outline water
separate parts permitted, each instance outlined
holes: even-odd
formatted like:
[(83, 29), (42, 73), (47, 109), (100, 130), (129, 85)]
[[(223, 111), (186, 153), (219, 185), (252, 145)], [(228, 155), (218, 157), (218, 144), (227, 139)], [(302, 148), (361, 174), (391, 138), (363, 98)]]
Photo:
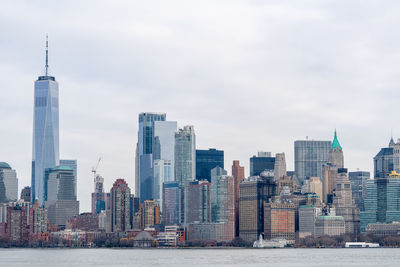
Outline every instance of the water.
[(81, 267), (86, 266), (184, 266), (275, 266), (342, 266), (397, 266), (400, 262), (400, 249), (390, 248), (379, 248), (377, 249), (0, 249), (0, 266), (77, 266)]

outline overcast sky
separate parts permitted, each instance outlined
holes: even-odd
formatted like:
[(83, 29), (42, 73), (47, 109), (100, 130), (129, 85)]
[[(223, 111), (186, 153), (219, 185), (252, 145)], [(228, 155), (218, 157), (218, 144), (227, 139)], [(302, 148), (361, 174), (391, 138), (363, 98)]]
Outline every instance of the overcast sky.
[(60, 159), (78, 159), (78, 197), (81, 202), (81, 212), (90, 210), (90, 194), (93, 189), (91, 169), (99, 156), (103, 157), (97, 172), (105, 177), (106, 190), (110, 189), (115, 178), (125, 178), (133, 191), (135, 145), (137, 141), (138, 113), (145, 111), (166, 112), (168, 120), (178, 121), (178, 126), (195, 125), (197, 147), (203, 149), (214, 147), (225, 151), (225, 167), (229, 171), (233, 159), (239, 159), (249, 172), (249, 157), (258, 151), (285, 152), (289, 171), (294, 169), (294, 141), (300, 139), (332, 140), (335, 127), (344, 152), (346, 168), (373, 171), (373, 157), (381, 147), (387, 146), (392, 131), (395, 138), (400, 137), (399, 117), (400, 51), (399, 23), (400, 3), (396, 1), (323, 1), (168, 1), (23, 1), (3, 1), (0, 7), (0, 71), (1, 75), (0, 98), (1, 129), (0, 134), (0, 161), (6, 161), (17, 171), (20, 189), (31, 183), (32, 138), (34, 81), (44, 72), (45, 36), (49, 34), (50, 70), (60, 84)]

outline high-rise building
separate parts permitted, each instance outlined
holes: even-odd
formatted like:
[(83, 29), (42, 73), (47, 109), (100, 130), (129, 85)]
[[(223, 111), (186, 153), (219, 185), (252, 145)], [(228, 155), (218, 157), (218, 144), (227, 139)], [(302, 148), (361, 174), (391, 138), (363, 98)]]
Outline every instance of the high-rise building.
[(138, 140), (136, 152), (136, 166), (137, 170), (136, 172), (137, 176), (135, 180), (137, 183), (135, 186), (142, 202), (145, 200), (153, 198), (153, 154), (154, 132), (154, 121), (166, 121), (166, 113), (140, 113), (139, 117)]
[(328, 216), (318, 216), (315, 221), (315, 235), (316, 237), (325, 236), (339, 236), (345, 234), (345, 222), (343, 217), (341, 216), (335, 216), (332, 215)]
[(325, 203), (332, 203), (333, 199), (333, 193), (336, 186), (336, 179), (338, 174), (338, 170), (337, 166), (332, 164), (328, 162), (328, 163), (324, 164), (323, 167), (323, 173), (322, 177), (323, 187), (323, 196), (322, 201)]
[(264, 208), (264, 234), (266, 239), (282, 238), (287, 240), (289, 243), (294, 244), (295, 240), (295, 211), (296, 207), (293, 203), (284, 201), (277, 201), (273, 203), (265, 203)]
[(13, 244), (22, 244), (28, 241), (29, 235), (29, 230), (28, 226), (29, 220), (29, 206), (22, 206), (18, 204), (14, 205), (7, 207), (7, 219), (6, 234), (8, 238), (9, 243)]
[(358, 207), (360, 211), (364, 211), (364, 200), (366, 196), (366, 188), (367, 182), (370, 178), (370, 172), (364, 171), (355, 171), (353, 172), (349, 172), (349, 179), (351, 183), (352, 193), (353, 198), (357, 207)]
[(323, 169), (323, 165), (328, 162), (328, 158), (329, 152), (331, 148), (331, 142), (329, 141), (303, 140), (299, 140), (294, 142), (295, 154), (295, 172), (298, 179), (300, 183), (303, 183), (305, 179), (312, 177), (322, 177)]
[(187, 186), (190, 182), (194, 180), (196, 176), (196, 161), (195, 146), (196, 148), (194, 128), (193, 126), (184, 126), (184, 128), (179, 130), (175, 135), (175, 180), (178, 181), (181, 187)]
[(0, 203), (3, 203), (11, 201), (16, 201), (18, 198), (18, 181), (16, 173), (16, 171), (11, 168), (10, 165), (5, 162), (0, 162)]
[(301, 238), (305, 238), (303, 237), (314, 235), (315, 229), (315, 221), (317, 216), (320, 216), (322, 211), (320, 207), (317, 207), (313, 205), (300, 205), (299, 208), (299, 237)]
[[(226, 175), (227, 172), (221, 168), (217, 166), (210, 172), (217, 175), (211, 175), (211, 221), (217, 223), (225, 223), (225, 229), (224, 240), (232, 240), (235, 235), (235, 231), (234, 194), (234, 177)], [(217, 169), (222, 169), (222, 171)]]
[(270, 171), (270, 175), (261, 177), (255, 176), (250, 177), (242, 181), (239, 186), (239, 206), (240, 210), (239, 227), (239, 237), (247, 242), (254, 242), (264, 230), (264, 204), (269, 202), (270, 198), (275, 195), (276, 185), (273, 180), (275, 175)]
[(160, 223), (160, 210), (158, 205), (159, 204), (152, 200), (145, 200), (141, 205), (141, 216), (142, 224), (141, 222), (143, 229), (144, 229), (148, 228), (154, 225), (156, 225)]
[(308, 193), (315, 193), (322, 201), (323, 195), (323, 185), (321, 181), (320, 177), (310, 177), (309, 181), (308, 182)]
[(250, 176), (257, 176), (261, 174), (261, 172), (265, 171), (266, 170), (270, 171), (274, 171), (275, 162), (275, 158), (271, 156), (271, 152), (267, 152), (259, 151), (257, 155), (250, 158)]
[(176, 225), (180, 223), (179, 218), (180, 220), (180, 203), (181, 197), (180, 199), (181, 192), (179, 187), (179, 183), (174, 181), (164, 182), (163, 187), (162, 218), (163, 224), (168, 225)]
[(360, 212), (354, 203), (353, 199), (352, 194), (351, 184), (347, 173), (347, 169), (341, 168), (338, 171), (338, 176), (336, 180), (336, 188), (335, 195), (333, 199), (333, 204), (335, 208), (336, 215), (344, 217), (345, 225), (345, 234), (353, 234), (357, 235), (359, 233), (360, 225)]
[(95, 184), (94, 193), (92, 193), (92, 213), (95, 214), (100, 214), (100, 212), (107, 209), (106, 200), (107, 202), (107, 195), (104, 191), (104, 179), (101, 175), (97, 174), (95, 180)]
[(334, 165), (339, 169), (344, 167), (344, 158), (342, 148), (338, 140), (336, 130), (334, 132), (334, 138), (331, 145), (331, 149), (329, 151), (328, 158), (328, 162), (329, 162)]
[(32, 189), (31, 194), (32, 202), (33, 204), (36, 198), (39, 200), (39, 204), (43, 206), (45, 199), (45, 170), (59, 165), (59, 92), (58, 83), (53, 76), (48, 76), (48, 43), (46, 39), (46, 70), (44, 76), (39, 76), (35, 82), (34, 95), (34, 115), (33, 138), (32, 169), (32, 179), (31, 183)]
[(131, 211), (130, 207), (131, 201), (130, 202), (131, 196), (131, 191), (128, 185), (124, 179), (117, 179), (114, 183), (110, 193), (111, 193), (111, 232), (123, 232), (127, 231), (131, 229), (130, 212)]
[(75, 178), (74, 182), (75, 192), (77, 192), (77, 172), (77, 160), (67, 159), (60, 159), (60, 166), (64, 166), (69, 167), (73, 170), (74, 178)]
[(238, 159), (233, 161), (232, 170), (232, 176), (234, 177), (235, 195), (235, 236), (239, 237), (239, 189), (239, 185), (245, 178), (244, 171), (244, 167), (240, 166)]
[(45, 202), (45, 206), (48, 210), (48, 217), (50, 224), (54, 225), (65, 226), (68, 219), (75, 215), (79, 214), (79, 201), (77, 201), (77, 195), (75, 189), (75, 178), (73, 169), (65, 166), (57, 166), (57, 167), (45, 170), (45, 184), (46, 182), (44, 198)]
[(27, 186), (25, 187), (21, 190), (21, 194), (20, 199), (24, 200), (26, 202), (30, 202), (31, 200), (31, 187)]
[(285, 153), (283, 152), (281, 153), (276, 153), (275, 158), (274, 173), (274, 177), (275, 181), (279, 180), (280, 179), (284, 176), (285, 176), (287, 171), (286, 164)]
[(378, 154), (374, 158), (374, 178), (384, 178), (388, 177), (393, 170), (400, 174), (400, 139), (396, 144), (392, 137), (389, 143), (389, 147), (381, 149)]
[(181, 222), (185, 221), (184, 217), (185, 213), (185, 202), (184, 189), (191, 181), (195, 180), (196, 176), (196, 149), (195, 134), (193, 126), (184, 126), (184, 128), (175, 133), (175, 180), (178, 182), (181, 189)]
[(386, 178), (381, 178), (369, 179), (367, 182), (367, 192), (366, 197), (364, 201), (364, 211), (360, 212), (361, 230), (362, 234), (364, 232), (368, 224), (378, 223), (390, 223), (394, 221), (400, 221), (400, 178), (397, 174)]
[(207, 150), (201, 150), (197, 149), (196, 152), (196, 176), (197, 180), (206, 180), (210, 182), (211, 182), (211, 170), (216, 167), (218, 166), (222, 168), (223, 170), (224, 166), (224, 151), (222, 150), (217, 150), (213, 148), (211, 148)]
[(198, 222), (199, 223), (203, 223), (210, 222), (211, 220), (210, 192), (210, 183), (207, 181), (194, 181), (189, 183), (185, 188), (185, 197), (184, 199), (185, 203), (184, 208), (185, 216), (184, 214), (185, 224)]
[(153, 171), (154, 171), (153, 178), (153, 199), (157, 202), (161, 209), (162, 209), (163, 197), (163, 184), (166, 182), (174, 181), (173, 180), (172, 176), (174, 171), (172, 167), (172, 163), (171, 160), (157, 159), (158, 160), (154, 160)]

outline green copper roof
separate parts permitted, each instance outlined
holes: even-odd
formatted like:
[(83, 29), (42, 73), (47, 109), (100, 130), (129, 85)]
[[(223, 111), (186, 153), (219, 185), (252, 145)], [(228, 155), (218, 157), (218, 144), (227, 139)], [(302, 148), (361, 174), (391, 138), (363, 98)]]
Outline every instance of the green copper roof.
[(57, 166), (51, 169), (54, 171), (58, 170), (65, 171), (73, 171), (73, 169), (67, 166)]
[(0, 168), (3, 169), (11, 169), (10, 165), (8, 163), (4, 162), (0, 162)]
[(336, 130), (335, 128), (334, 136), (334, 140), (332, 142), (332, 146), (331, 144), (332, 149), (336, 149), (337, 148), (341, 150), (342, 148), (337, 138), (337, 135)]

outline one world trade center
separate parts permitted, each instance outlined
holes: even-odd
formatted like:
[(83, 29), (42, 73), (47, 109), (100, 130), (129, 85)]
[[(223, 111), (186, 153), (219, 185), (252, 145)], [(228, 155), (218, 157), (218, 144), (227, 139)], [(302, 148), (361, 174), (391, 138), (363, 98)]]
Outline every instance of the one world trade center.
[(34, 110), (33, 133), (32, 174), (31, 182), (32, 186), (31, 197), (33, 203), (37, 198), (41, 206), (44, 205), (45, 197), (45, 173), (47, 169), (53, 168), (59, 164), (59, 92), (58, 83), (55, 79), (55, 77), (48, 74), (48, 41), (46, 38), (46, 53), (45, 76), (39, 76), (34, 85)]

